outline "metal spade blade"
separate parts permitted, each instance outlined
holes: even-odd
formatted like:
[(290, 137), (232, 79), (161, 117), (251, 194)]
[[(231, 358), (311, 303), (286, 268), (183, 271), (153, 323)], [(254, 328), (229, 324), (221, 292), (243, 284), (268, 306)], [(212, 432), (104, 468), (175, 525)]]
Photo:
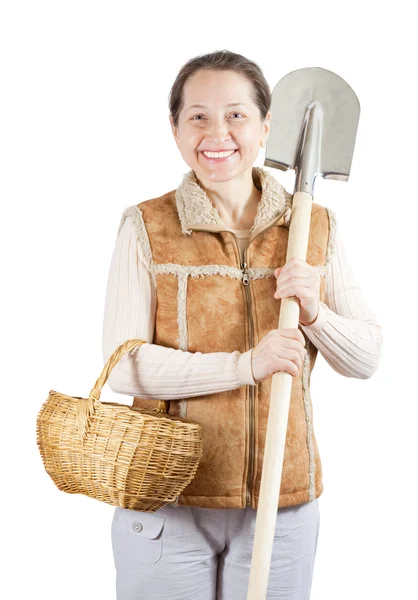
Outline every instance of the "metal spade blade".
[[(283, 170), (296, 169), (295, 191), (304, 191), (312, 193), (315, 176), (320, 175), (325, 178), (347, 181), (350, 173), (360, 111), (360, 106), (357, 96), (347, 82), (335, 73), (320, 67), (307, 67), (290, 72), (277, 83), (272, 92), (271, 117), (271, 128), (266, 147), (265, 165)], [(303, 170), (304, 177), (300, 178)]]

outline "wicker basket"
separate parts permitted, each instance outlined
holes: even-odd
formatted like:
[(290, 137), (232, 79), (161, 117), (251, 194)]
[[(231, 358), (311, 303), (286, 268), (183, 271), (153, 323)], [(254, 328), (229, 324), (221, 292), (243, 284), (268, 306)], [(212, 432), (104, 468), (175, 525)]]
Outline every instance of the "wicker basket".
[(111, 402), (100, 402), (101, 391), (111, 371), (123, 355), (146, 342), (142, 340), (128, 340), (117, 348), (105, 365), (88, 398), (74, 397), (51, 390), (48, 398), (43, 404), (37, 416), (37, 442), (46, 471), (60, 490), (70, 493), (80, 493), (115, 506), (148, 512), (154, 512), (168, 503), (173, 502), (195, 476), (202, 454), (202, 425), (167, 414), (170, 401), (158, 401), (157, 407), (152, 410), (143, 409)]

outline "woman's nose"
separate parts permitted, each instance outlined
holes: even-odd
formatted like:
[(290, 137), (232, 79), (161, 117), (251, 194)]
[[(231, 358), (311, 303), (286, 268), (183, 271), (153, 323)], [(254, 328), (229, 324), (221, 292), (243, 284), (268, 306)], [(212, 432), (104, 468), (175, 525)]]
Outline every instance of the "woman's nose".
[(226, 140), (230, 139), (229, 128), (228, 122), (220, 121), (212, 121), (208, 128), (207, 132), (207, 136), (213, 141), (214, 145), (218, 145), (223, 143)]

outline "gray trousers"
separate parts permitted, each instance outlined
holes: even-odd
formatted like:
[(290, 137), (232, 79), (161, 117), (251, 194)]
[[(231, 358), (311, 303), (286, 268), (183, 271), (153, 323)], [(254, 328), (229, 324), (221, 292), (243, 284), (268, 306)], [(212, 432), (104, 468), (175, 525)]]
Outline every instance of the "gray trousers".
[[(256, 510), (251, 508), (239, 509), (217, 509), (167, 505), (153, 513), (115, 508), (111, 529), (113, 553), (116, 570), (116, 591), (118, 600), (246, 600), (255, 530)], [(320, 521), (318, 499), (312, 502), (278, 509), (267, 593), (266, 599), (309, 600), (311, 587)]]

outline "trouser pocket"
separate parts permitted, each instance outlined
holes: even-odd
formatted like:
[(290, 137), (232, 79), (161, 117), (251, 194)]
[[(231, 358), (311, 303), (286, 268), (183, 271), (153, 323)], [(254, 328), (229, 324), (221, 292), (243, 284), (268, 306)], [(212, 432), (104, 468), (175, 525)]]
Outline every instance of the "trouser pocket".
[(128, 568), (134, 564), (149, 564), (158, 562), (161, 558), (163, 545), (163, 531), (165, 518), (156, 514), (115, 507), (111, 530), (111, 534), (114, 558), (116, 568), (121, 569)]

